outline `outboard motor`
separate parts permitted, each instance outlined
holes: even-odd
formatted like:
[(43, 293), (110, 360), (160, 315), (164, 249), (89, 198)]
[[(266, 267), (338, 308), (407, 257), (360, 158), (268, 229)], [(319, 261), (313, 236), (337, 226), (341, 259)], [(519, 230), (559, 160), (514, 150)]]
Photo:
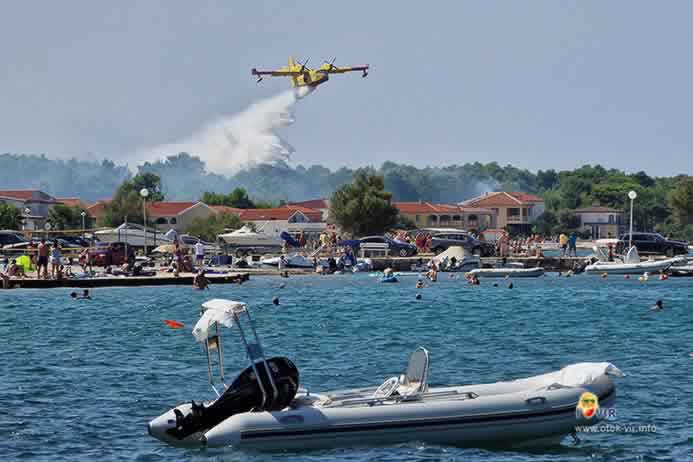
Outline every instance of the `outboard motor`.
[[(193, 336), (203, 344), (208, 366), (209, 383), (217, 395), (217, 399), (207, 403), (194, 401), (180, 405), (151, 421), (148, 426), (148, 431), (151, 436), (177, 446), (200, 445), (203, 434), (230, 417), (236, 414), (254, 411), (277, 411), (285, 408), (292, 402), (299, 388), (299, 373), (293, 362), (284, 357), (266, 358), (249, 311), (244, 303), (221, 299), (212, 299), (202, 304), (201, 316), (193, 330)], [(214, 369), (218, 370), (218, 379), (224, 384), (223, 358), (221, 337), (222, 333), (221, 326), (229, 328), (233, 326), (237, 327), (248, 357), (250, 365), (228, 386), (224, 386), (222, 393), (216, 388)]]
[[(233, 382), (219, 398), (206, 407), (204, 403), (198, 404), (192, 401), (190, 411), (186, 414), (177, 408), (173, 410), (175, 414), (175, 427), (167, 429), (166, 433), (180, 440), (199, 432), (203, 432), (212, 428), (231, 416), (240, 413), (254, 411), (276, 411), (286, 408), (294, 398), (298, 390), (299, 384), (299, 371), (290, 360), (284, 357), (274, 357), (267, 360), (278, 394), (276, 398), (271, 396), (265, 401), (254, 370), (252, 366), (245, 369)], [(260, 380), (266, 390), (272, 388), (264, 367), (257, 367), (260, 376)]]

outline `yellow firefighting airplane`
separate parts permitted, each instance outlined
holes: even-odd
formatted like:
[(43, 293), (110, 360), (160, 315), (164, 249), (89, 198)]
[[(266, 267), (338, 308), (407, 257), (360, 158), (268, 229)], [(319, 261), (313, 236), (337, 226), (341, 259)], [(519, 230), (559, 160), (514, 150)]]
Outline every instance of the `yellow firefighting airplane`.
[(308, 59), (303, 63), (297, 63), (289, 56), (288, 65), (289, 66), (270, 71), (264, 71), (253, 68), (251, 74), (258, 77), (257, 82), (263, 81), (263, 75), (274, 76), (283, 76), (290, 77), (292, 82), (293, 87), (311, 87), (312, 89), (325, 82), (329, 79), (329, 74), (338, 74), (356, 71), (362, 71), (362, 77), (366, 77), (368, 74), (369, 65), (360, 66), (338, 67), (333, 64), (336, 58), (329, 62), (325, 61), (323, 65), (316, 69), (311, 69), (307, 67)]

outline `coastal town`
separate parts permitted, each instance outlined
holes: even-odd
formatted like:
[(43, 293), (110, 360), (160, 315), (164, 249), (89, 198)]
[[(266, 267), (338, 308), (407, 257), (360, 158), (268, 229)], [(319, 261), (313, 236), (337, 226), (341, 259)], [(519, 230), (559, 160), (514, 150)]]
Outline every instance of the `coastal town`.
[(690, 423), (693, 302), (693, 132), (689, 127), (693, 3), (595, 2), (262, 2), (94, 2), (70, 0), (63, 2), (5, 2), (0, 37), (3, 77), (0, 81), (0, 317), (2, 380), (0, 451), (5, 461), (226, 460), (249, 462), (488, 462), (693, 461)]

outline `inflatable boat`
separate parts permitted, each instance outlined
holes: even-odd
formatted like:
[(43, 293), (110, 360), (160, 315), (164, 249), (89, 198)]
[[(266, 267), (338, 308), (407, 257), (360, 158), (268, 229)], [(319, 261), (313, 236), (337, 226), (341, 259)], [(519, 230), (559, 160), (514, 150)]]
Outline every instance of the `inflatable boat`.
[(507, 276), (512, 278), (533, 277), (538, 277), (544, 275), (544, 271), (543, 267), (527, 268), (500, 267), (498, 268), (483, 268), (475, 269), (465, 274), (474, 275), (481, 277), (505, 277)]
[(598, 260), (594, 263), (585, 267), (585, 273), (602, 274), (632, 274), (655, 273), (668, 270), (673, 266), (686, 264), (686, 258), (681, 256), (662, 260), (653, 260), (641, 261), (636, 247), (632, 246), (627, 253), (623, 261), (608, 261), (604, 251), (597, 247), (593, 247)]
[[(194, 337), (203, 344), (207, 355), (209, 381), (217, 396), (214, 400), (182, 403), (148, 423), (148, 431), (151, 436), (171, 445), (183, 447), (227, 447), (272, 450), (320, 448), (375, 444), (393, 444), (411, 441), (461, 446), (557, 444), (567, 435), (574, 434), (577, 426), (590, 426), (603, 419), (615, 400), (615, 388), (612, 378), (624, 375), (611, 363), (582, 363), (570, 365), (558, 371), (518, 380), (476, 385), (429, 387), (429, 352), (421, 346), (412, 354), (405, 372), (387, 379), (379, 386), (339, 391), (317, 393), (299, 388), (299, 370), (285, 357), (266, 358), (248, 309), (243, 303), (215, 298), (202, 304), (202, 315), (193, 330)], [(218, 369), (219, 384), (224, 383), (221, 349), (221, 331), (223, 327), (237, 326), (251, 365), (220, 392), (215, 384), (213, 369)]]

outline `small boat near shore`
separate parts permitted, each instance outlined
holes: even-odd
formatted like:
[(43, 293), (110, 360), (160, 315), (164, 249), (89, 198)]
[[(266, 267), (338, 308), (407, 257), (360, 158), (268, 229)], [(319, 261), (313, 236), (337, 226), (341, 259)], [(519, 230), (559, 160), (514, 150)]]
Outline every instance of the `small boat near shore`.
[(287, 268), (295, 268), (314, 269), (315, 265), (313, 259), (300, 254), (289, 254), (289, 255), (262, 257), (260, 261), (262, 265), (278, 267), (283, 256), (284, 262), (283, 266)]
[(585, 273), (600, 274), (642, 274), (646, 272), (651, 273), (656, 273), (669, 270), (674, 265), (678, 265), (687, 263), (685, 257), (677, 257), (660, 260), (653, 260), (641, 261), (636, 247), (631, 247), (623, 261), (611, 261), (605, 260), (604, 253), (597, 248), (593, 249), (600, 259), (596, 262), (585, 267)]
[(539, 277), (544, 275), (544, 269), (541, 267), (527, 268), (501, 267), (496, 268), (480, 268), (472, 270), (467, 273), (469, 275), (476, 275), (477, 277), (494, 278), (502, 277), (521, 278)]
[[(283, 357), (266, 357), (247, 306), (243, 303), (215, 298), (202, 304), (202, 314), (193, 330), (193, 336), (205, 346), (210, 384), (217, 396), (214, 400), (182, 403), (148, 423), (148, 431), (151, 436), (173, 446), (186, 447), (232, 447), (238, 449), (284, 450), (402, 443), (407, 441), (464, 446), (517, 446), (559, 444), (564, 437), (574, 433), (577, 426), (592, 426), (604, 418), (603, 412), (613, 405), (616, 396), (613, 378), (624, 375), (610, 363), (580, 363), (567, 366), (557, 371), (517, 380), (483, 384), (429, 387), (430, 353), (421, 346), (414, 351), (403, 374), (387, 378), (380, 386), (318, 393), (299, 388), (299, 371), (290, 359)], [(221, 338), (222, 328), (236, 326), (251, 364), (231, 383), (218, 391), (215, 379), (224, 384)]]

